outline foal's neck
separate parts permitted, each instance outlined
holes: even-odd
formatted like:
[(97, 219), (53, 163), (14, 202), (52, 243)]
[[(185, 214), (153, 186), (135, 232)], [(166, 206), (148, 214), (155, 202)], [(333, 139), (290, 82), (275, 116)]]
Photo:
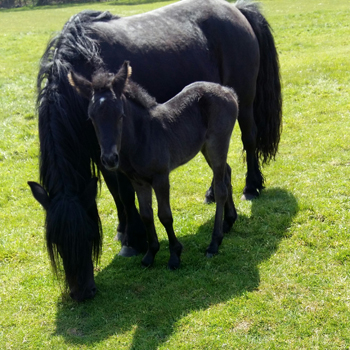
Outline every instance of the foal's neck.
[(147, 108), (143, 107), (132, 101), (126, 100), (125, 109), (125, 115), (123, 123), (123, 127), (122, 146), (124, 146), (128, 153), (135, 151), (140, 147), (144, 146), (145, 142), (148, 141), (146, 137), (149, 133), (151, 121), (151, 116)]

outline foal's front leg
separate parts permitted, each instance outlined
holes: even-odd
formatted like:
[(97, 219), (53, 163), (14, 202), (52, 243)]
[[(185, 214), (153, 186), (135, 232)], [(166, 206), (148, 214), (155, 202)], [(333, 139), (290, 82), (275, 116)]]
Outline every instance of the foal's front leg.
[(166, 230), (168, 237), (169, 242), (170, 258), (168, 262), (168, 267), (170, 270), (174, 270), (178, 268), (180, 264), (180, 258), (182, 250), (182, 244), (178, 240), (175, 235), (173, 227), (173, 218), (170, 206), (170, 195), (169, 174), (156, 176), (152, 183), (156, 196), (158, 204), (158, 215), (159, 219)]
[(153, 264), (155, 256), (159, 249), (159, 243), (156, 232), (154, 224), (154, 219), (152, 205), (152, 187), (147, 184), (140, 184), (136, 182), (133, 182), (133, 185), (137, 194), (138, 199), (139, 203), (140, 215), (146, 229), (148, 241), (148, 249), (146, 254), (142, 260), (142, 264), (147, 267), (151, 266)]

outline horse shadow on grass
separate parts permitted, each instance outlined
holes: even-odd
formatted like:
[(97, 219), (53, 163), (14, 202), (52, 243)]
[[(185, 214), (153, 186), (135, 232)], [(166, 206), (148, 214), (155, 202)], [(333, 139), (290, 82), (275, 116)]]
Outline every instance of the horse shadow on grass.
[(281, 240), (288, 237), (293, 218), (298, 211), (298, 202), (292, 194), (282, 189), (265, 189), (262, 195), (251, 203), (251, 216), (240, 215), (233, 228), (225, 237), (218, 255), (211, 259), (204, 257), (205, 248), (209, 243), (214, 218), (200, 226), (196, 233), (179, 237), (184, 246), (181, 268), (174, 272), (165, 269), (168, 256), (167, 241), (161, 241), (161, 249), (152, 268), (144, 269), (140, 267), (141, 256), (127, 259), (116, 256), (110, 264), (96, 275), (96, 283), (99, 292), (93, 300), (79, 304), (66, 300), (58, 303), (55, 335), (63, 336), (66, 342), (70, 344), (91, 346), (107, 339), (115, 346), (121, 345), (132, 333), (132, 342), (128, 345), (128, 349), (156, 349), (170, 338), (177, 324), (192, 311), (207, 310), (210, 306), (222, 303), (258, 289), (260, 283), (259, 264), (268, 259), (276, 251)]

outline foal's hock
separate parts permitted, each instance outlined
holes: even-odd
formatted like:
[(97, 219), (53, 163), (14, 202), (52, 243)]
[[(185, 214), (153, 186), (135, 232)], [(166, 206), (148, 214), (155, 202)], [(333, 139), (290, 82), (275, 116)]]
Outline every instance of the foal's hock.
[(215, 83), (205, 82), (198, 82), (188, 85), (177, 95), (163, 104), (159, 104), (141, 87), (130, 80), (131, 68), (126, 60), (119, 71), (115, 74), (103, 71), (96, 71), (91, 81), (73, 72), (69, 72), (69, 81), (78, 93), (89, 100), (88, 114), (94, 126), (101, 150), (101, 162), (108, 170), (123, 172), (129, 177), (136, 191), (140, 207), (140, 214), (146, 228), (148, 241), (148, 250), (142, 261), (145, 266), (151, 265), (160, 246), (155, 229), (152, 205), (152, 188), (154, 189), (158, 204), (158, 216), (168, 235), (170, 254), (168, 265), (171, 270), (179, 267), (182, 247), (174, 232), (172, 215), (169, 198), (169, 172), (191, 160), (200, 150), (213, 171), (216, 206), (215, 222), (211, 242), (206, 252), (208, 258), (217, 253), (223, 238), (223, 232), (229, 231), (238, 216), (232, 199), (231, 180), (231, 169), (226, 162), (230, 139), (238, 113), (237, 96), (233, 90)]

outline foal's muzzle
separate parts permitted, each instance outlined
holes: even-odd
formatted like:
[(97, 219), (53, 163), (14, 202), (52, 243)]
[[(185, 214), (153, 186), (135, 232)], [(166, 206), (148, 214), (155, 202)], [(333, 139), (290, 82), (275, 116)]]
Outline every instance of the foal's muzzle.
[(104, 167), (108, 170), (114, 170), (118, 168), (118, 164), (119, 160), (118, 154), (114, 152), (113, 152), (109, 154), (102, 154), (101, 157), (101, 162)]

